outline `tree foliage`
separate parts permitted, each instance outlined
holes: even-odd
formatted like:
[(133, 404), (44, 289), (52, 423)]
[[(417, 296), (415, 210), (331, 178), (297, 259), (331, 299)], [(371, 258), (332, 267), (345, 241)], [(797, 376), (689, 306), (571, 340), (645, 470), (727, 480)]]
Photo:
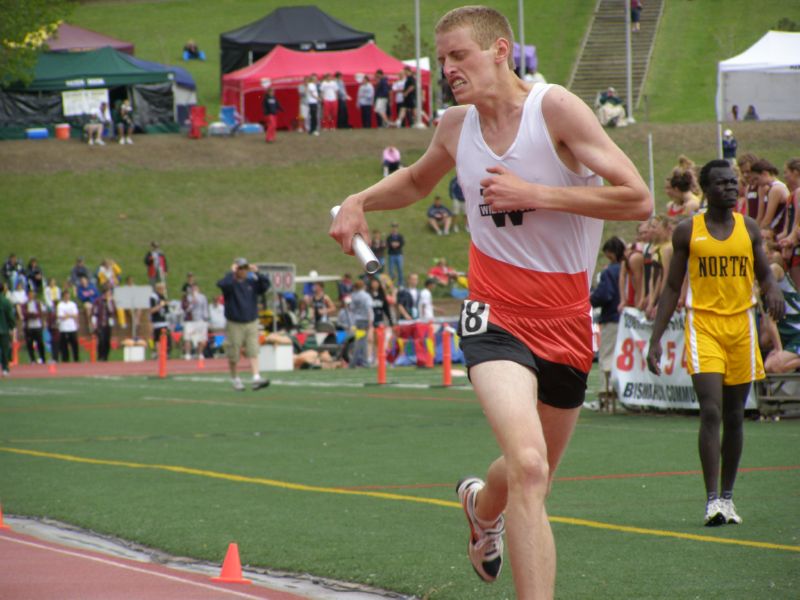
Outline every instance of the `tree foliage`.
[(30, 83), (39, 53), (46, 50), (45, 42), (57, 28), (60, 23), (69, 16), (74, 5), (73, 0), (0, 0), (0, 85), (7, 85), (15, 82)]
[[(415, 57), (415, 39), (414, 32), (405, 24), (401, 24), (397, 29), (391, 51), (392, 55), (401, 60), (406, 60)], [(421, 57), (428, 56), (433, 60), (434, 54), (431, 46), (428, 41), (421, 39)]]
[(795, 32), (800, 31), (800, 24), (791, 19), (787, 17), (782, 17), (773, 28), (774, 30), (781, 31)]

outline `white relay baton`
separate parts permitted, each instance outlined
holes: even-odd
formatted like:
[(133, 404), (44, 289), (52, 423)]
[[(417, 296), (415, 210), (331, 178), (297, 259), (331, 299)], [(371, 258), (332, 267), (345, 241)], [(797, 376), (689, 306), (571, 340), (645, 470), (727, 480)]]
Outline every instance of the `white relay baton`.
[[(355, 255), (361, 263), (368, 274), (374, 274), (379, 270), (381, 265), (375, 255), (360, 234), (355, 234), (352, 241), (352, 245)], [(331, 218), (334, 219), (339, 212), (340, 206), (337, 205), (330, 209)]]

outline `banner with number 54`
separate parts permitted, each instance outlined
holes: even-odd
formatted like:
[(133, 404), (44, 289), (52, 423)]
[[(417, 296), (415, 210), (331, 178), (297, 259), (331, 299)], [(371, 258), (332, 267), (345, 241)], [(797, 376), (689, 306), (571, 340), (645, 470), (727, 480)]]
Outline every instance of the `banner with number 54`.
[[(656, 376), (647, 369), (646, 360), (653, 323), (647, 319), (642, 311), (626, 307), (620, 317), (615, 348), (615, 359), (612, 366), (612, 381), (623, 406), (649, 407), (667, 409), (700, 410), (687, 368), (684, 335), (685, 312), (681, 310), (675, 312), (668, 325), (661, 340), (662, 347), (661, 376)], [(746, 409), (757, 408), (751, 393), (746, 404)]]

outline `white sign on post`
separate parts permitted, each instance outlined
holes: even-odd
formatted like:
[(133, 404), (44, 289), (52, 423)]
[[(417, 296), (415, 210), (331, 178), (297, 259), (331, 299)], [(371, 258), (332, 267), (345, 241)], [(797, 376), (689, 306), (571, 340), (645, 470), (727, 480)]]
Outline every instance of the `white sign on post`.
[[(685, 311), (681, 310), (674, 313), (661, 339), (662, 348), (661, 375), (657, 376), (649, 371), (646, 362), (653, 322), (647, 319), (642, 311), (626, 307), (620, 317), (612, 369), (612, 381), (616, 388), (618, 397), (623, 406), (651, 407), (665, 409), (700, 410), (687, 368), (684, 334)], [(751, 392), (745, 406), (747, 410), (758, 408)]]
[(132, 315), (131, 324), (131, 337), (135, 338), (138, 325), (139, 309), (150, 309), (150, 300), (153, 290), (150, 286), (142, 285), (137, 286), (119, 286), (115, 287), (113, 292), (114, 300), (118, 308), (130, 310)]
[(276, 292), (283, 292), (294, 291), (296, 272), (295, 265), (286, 263), (257, 263), (258, 271), (269, 278), (271, 283), (271, 291)]
[(91, 113), (93, 109), (99, 107), (102, 102), (109, 103), (108, 89), (103, 88), (101, 89), (86, 89), (62, 92), (62, 98), (63, 112), (65, 116), (77, 116)]

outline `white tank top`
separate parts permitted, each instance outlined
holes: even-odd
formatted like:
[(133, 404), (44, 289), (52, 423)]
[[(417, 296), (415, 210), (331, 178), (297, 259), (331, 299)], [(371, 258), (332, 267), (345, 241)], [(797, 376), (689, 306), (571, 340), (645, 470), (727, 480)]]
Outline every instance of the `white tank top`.
[(570, 170), (557, 156), (542, 113), (541, 102), (551, 85), (538, 83), (534, 85), (525, 102), (517, 136), (503, 156), (497, 156), (486, 143), (481, 131), (478, 111), (473, 105), (467, 110), (458, 142), (456, 162), (458, 180), (464, 193), (471, 236), (470, 261), (470, 297), (491, 303), (505, 305), (509, 310), (547, 317), (584, 313), (589, 310), (588, 295), (603, 228), (603, 220), (562, 212), (538, 209), (524, 212), (494, 213), (483, 201), (479, 182), (488, 175), (486, 168), (501, 165), (526, 181), (551, 186), (602, 186), (602, 179), (583, 165), (577, 174)]

